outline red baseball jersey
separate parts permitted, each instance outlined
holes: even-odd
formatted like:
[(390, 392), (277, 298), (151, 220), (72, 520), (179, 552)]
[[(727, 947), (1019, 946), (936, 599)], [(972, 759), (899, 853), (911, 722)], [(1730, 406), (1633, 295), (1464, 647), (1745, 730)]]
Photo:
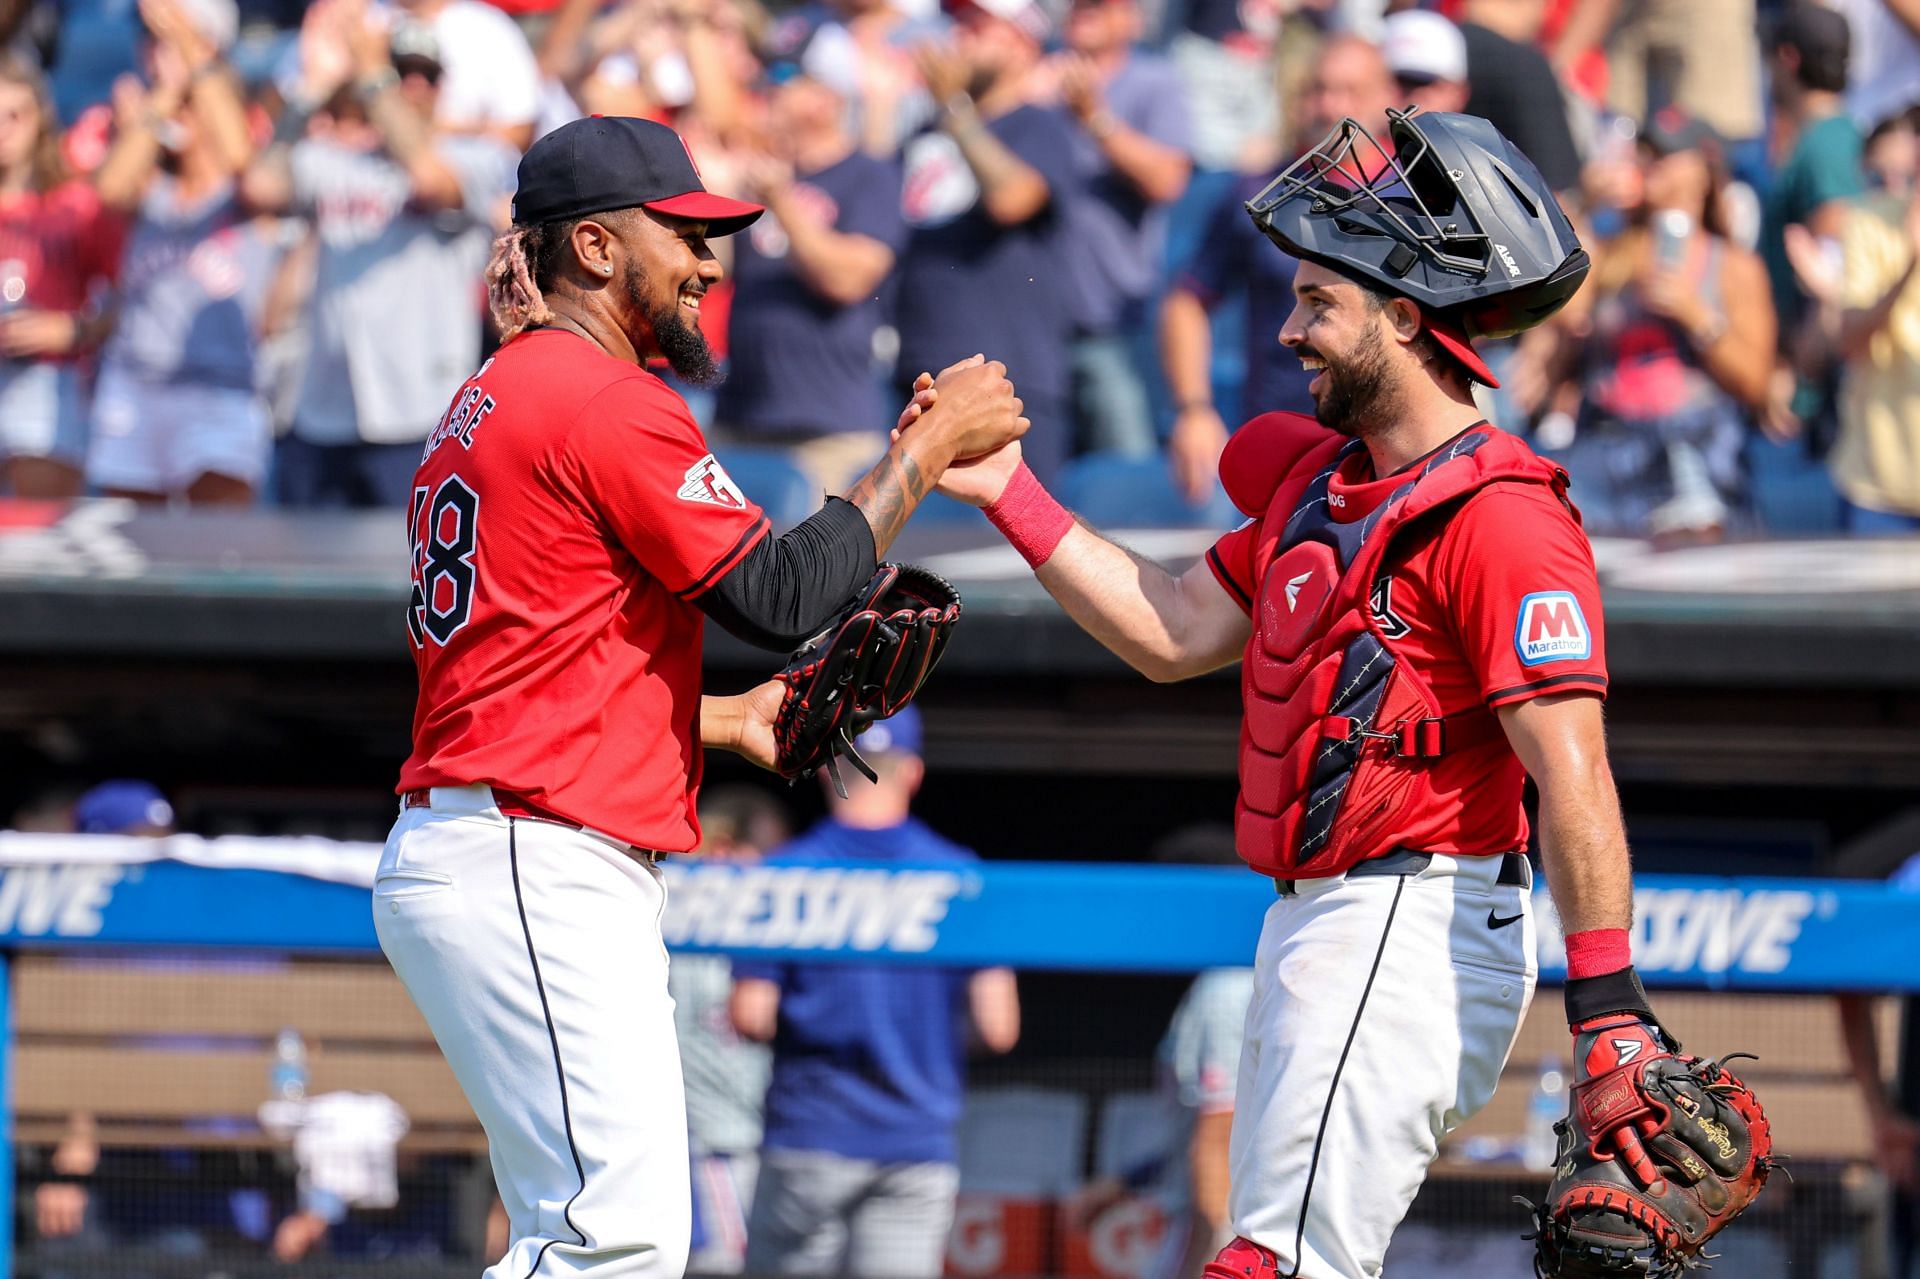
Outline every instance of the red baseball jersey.
[[(1547, 693), (1582, 692), (1604, 697), (1607, 685), (1599, 589), (1590, 544), (1572, 514), (1545, 485), (1495, 483), (1469, 496), (1447, 518), (1418, 522), (1403, 530), (1388, 551), (1371, 593), (1371, 609), (1383, 633), (1433, 690), (1440, 718), (1460, 714), (1478, 701), (1493, 709)], [(1522, 802), (1524, 772), (1505, 740), (1498, 738), (1433, 760), (1434, 810), (1417, 817), (1418, 831), (1405, 831), (1405, 847), (1450, 854), (1492, 854), (1525, 847), (1528, 832)], [(1328, 494), (1332, 517), (1341, 523), (1365, 519), (1405, 480), (1405, 473), (1375, 480), (1363, 451), (1330, 480)], [(1257, 583), (1252, 566), (1258, 529), (1252, 521), (1218, 540), (1206, 557), (1215, 576), (1240, 606), (1249, 611)]]
[(407, 620), (419, 677), (412, 755), (401, 772), (398, 790), (488, 783), (553, 813), (644, 848), (685, 852), (699, 841), (694, 805), (702, 764), (699, 727), (703, 615), (693, 603), (768, 533), (768, 520), (718, 465), (684, 402), (659, 379), (564, 330), (538, 330), (510, 342), (461, 387), (430, 439), (416, 477), (410, 515), (413, 592)]

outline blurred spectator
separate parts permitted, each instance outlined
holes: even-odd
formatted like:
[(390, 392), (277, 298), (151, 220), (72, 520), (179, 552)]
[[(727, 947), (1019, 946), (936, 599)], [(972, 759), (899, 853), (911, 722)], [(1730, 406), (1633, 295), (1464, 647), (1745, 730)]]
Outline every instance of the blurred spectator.
[(1464, 110), (1472, 92), (1468, 80), (1468, 57), (1465, 37), (1457, 26), (1438, 13), (1426, 10), (1406, 10), (1386, 16), (1380, 48), (1398, 89), (1398, 104), (1436, 112), (1459, 112)]
[(1174, 1177), (1184, 1183), (1184, 1229), (1173, 1229), (1154, 1279), (1182, 1279), (1195, 1274), (1233, 1238), (1228, 1211), (1229, 1149), (1244, 1026), (1252, 996), (1254, 974), (1252, 968), (1223, 968), (1201, 972), (1183, 997), (1172, 1018), (1158, 1054), (1162, 1086), (1169, 1090), (1181, 1116), (1186, 1145)]
[[(922, 13), (921, 7), (888, 0), (828, 0), (823, 9), (832, 19), (819, 27), (813, 40), (837, 58), (850, 55), (859, 88), (852, 123), (862, 150), (878, 158), (894, 160), (907, 140), (935, 109), (919, 76), (912, 50), (925, 41), (940, 38), (946, 29), (935, 6)], [(820, 11), (805, 6), (782, 22), (814, 22)]]
[[(440, 73), (433, 117), (442, 128), (452, 132), (486, 134), (522, 151), (531, 144), (540, 103), (539, 75), (533, 54), (518, 26), (498, 8), (481, 0), (399, 0), (395, 26), (417, 25), (430, 32)], [(378, 22), (382, 18), (371, 14), (364, 20)]]
[(1792, 0), (1772, 34), (1769, 56), (1772, 95), (1776, 109), (1774, 154), (1784, 155), (1764, 200), (1759, 250), (1766, 264), (1781, 338), (1790, 365), (1776, 375), (1766, 423), (1778, 434), (1789, 434), (1817, 420), (1826, 410), (1825, 352), (1815, 325), (1805, 325), (1809, 300), (1798, 285), (1785, 245), (1788, 226), (1803, 225), (1830, 254), (1837, 248), (1849, 203), (1862, 189), (1860, 134), (1844, 110), (1842, 96), (1847, 82), (1850, 36), (1844, 17), (1809, 0)]
[(1573, 445), (1556, 453), (1574, 478), (1573, 495), (1590, 532), (1652, 537), (1665, 541), (1716, 539), (1734, 522), (1744, 499), (1741, 459), (1749, 412), (1763, 405), (1771, 375), (1774, 331), (1765, 270), (1757, 257), (1729, 240), (1721, 196), (1727, 179), (1717, 140), (1707, 124), (1668, 107), (1641, 128), (1641, 197), (1626, 232), (1594, 250), (1597, 265), (1574, 307), (1588, 322), (1574, 343), (1582, 403)]
[(56, 0), (10, 0), (0, 8), (0, 47), (38, 68), (47, 69), (57, 51), (60, 40), (64, 6)]
[(1763, 98), (1757, 42), (1755, 0), (1601, 0), (1590, 7), (1616, 14), (1606, 40), (1608, 105), (1614, 112), (1632, 119), (1644, 119), (1674, 105), (1711, 126), (1728, 147), (1761, 136)]
[[(1019, 1037), (1019, 1002), (1010, 969), (967, 970), (886, 965), (742, 962), (736, 963), (732, 1019), (742, 1034), (774, 1044), (761, 1169), (749, 1223), (747, 1271), (757, 1275), (846, 1275), (874, 1279), (932, 1279), (941, 1274), (958, 1184), (956, 1126), (962, 1107), (969, 1025), (987, 1051), (1007, 1052)], [(769, 858), (783, 866), (856, 863), (879, 868), (965, 868), (978, 860), (911, 817), (911, 804), (924, 776), (918, 711), (911, 707), (867, 729), (859, 745), (880, 779), (874, 784), (848, 770), (846, 799), (829, 793), (829, 817)]]
[(1183, 83), (1167, 61), (1134, 48), (1142, 29), (1136, 0), (1074, 0), (1066, 22), (1066, 50), (1054, 62), (1060, 98), (1079, 126), (1071, 138), (1079, 196), (1066, 207), (1064, 250), (1076, 301), (1072, 370), (1076, 443), (1080, 451), (1110, 451), (1152, 457), (1158, 445), (1145, 381), (1136, 359), (1135, 340), (1145, 329), (1147, 303), (1160, 284), (1169, 206), (1183, 194), (1191, 174), (1191, 130)]
[(98, 1225), (91, 1220), (92, 1200), (90, 1182), (98, 1167), (100, 1154), (94, 1117), (88, 1112), (75, 1112), (68, 1117), (66, 1130), (48, 1160), (48, 1175), (33, 1191), (34, 1236), (43, 1244), (51, 1240), (79, 1241), (90, 1234), (98, 1235)]
[(1275, 43), (1291, 0), (1187, 0), (1176, 8), (1180, 23), (1168, 42), (1168, 54), (1185, 85), (1192, 118), (1194, 163), (1199, 169), (1220, 173), (1238, 173), (1270, 164), (1281, 124), (1274, 66)]
[(237, 82), (221, 60), (221, 47), (233, 38), (235, 10), (229, 0), (143, 0), (142, 12), (149, 34), (150, 89), (129, 77), (116, 86), (116, 130), (113, 145), (93, 181), (105, 204), (136, 218), (123, 263), (118, 318), (102, 358), (87, 469), (90, 482), (107, 492), (162, 503), (175, 494), (197, 503), (249, 503), (263, 480), (272, 436), (264, 404), (255, 389), (255, 350), (265, 296), (280, 248), (275, 228), (251, 217), (238, 200), (237, 177), (252, 159), (252, 140)]
[(100, 783), (82, 794), (75, 804), (73, 814), (74, 829), (77, 833), (161, 837), (174, 833), (174, 810), (159, 789), (148, 781), (119, 779)]
[[(1843, 503), (1843, 526), (1855, 533), (1920, 532), (1920, 194), (1908, 172), (1906, 189), (1886, 189), (1865, 198), (1850, 212), (1843, 225), (1840, 280), (1834, 299), (1839, 311), (1836, 345), (1844, 364), (1839, 411), (1839, 435), (1828, 460)], [(1893, 133), (1913, 141), (1913, 123), (1904, 121)]]
[(16, 496), (56, 498), (79, 494), (86, 447), (86, 415), (79, 361), (105, 334), (98, 296), (117, 270), (124, 229), (88, 182), (70, 177), (62, 154), (60, 132), (45, 79), (30, 63), (12, 53), (0, 53), (0, 448), (4, 448), (8, 485)]
[(1533, 0), (1465, 0), (1460, 27), (1467, 48), (1467, 77), (1471, 89), (1464, 110), (1488, 119), (1532, 161), (1555, 192), (1573, 191), (1579, 186), (1580, 168), (1561, 87), (1545, 55), (1535, 46), (1544, 7)]
[(1851, 59), (1846, 92), (1846, 107), (1857, 126), (1864, 130), (1920, 104), (1920, 7), (1907, 0), (1833, 0), (1833, 6), (1847, 18), (1850, 34)]
[(295, 1211), (282, 1220), (273, 1233), (272, 1252), (282, 1262), (297, 1262), (324, 1245), (329, 1233), (355, 1209), (389, 1210), (398, 1203), (397, 1144), (411, 1127), (405, 1112), (393, 1099), (381, 1093), (335, 1091), (308, 1098), (268, 1100), (258, 1108), (261, 1127), (273, 1140), (291, 1141), (297, 1170)]
[[(1246, 175), (1215, 214), (1197, 255), (1167, 292), (1160, 318), (1161, 356), (1176, 413), (1167, 454), (1178, 487), (1197, 505), (1217, 483), (1218, 459), (1230, 433), (1211, 386), (1212, 338), (1208, 312), (1243, 291), (1248, 307), (1244, 334), (1247, 375), (1240, 405), (1229, 409), (1236, 423), (1273, 410), (1312, 411), (1306, 385), (1311, 379), (1292, 352), (1278, 342), (1278, 332), (1294, 305), (1292, 285), (1296, 261), (1261, 233), (1245, 212), (1244, 203), (1267, 185), (1272, 174)], [(1379, 48), (1355, 35), (1340, 35), (1327, 40), (1304, 88), (1292, 150), (1304, 153), (1349, 115), (1380, 135), (1397, 90)]]
[[(747, 1210), (753, 1199), (762, 1133), (762, 1109), (771, 1067), (770, 1048), (736, 1032), (729, 1015), (733, 966), (726, 956), (685, 953), (673, 956), (668, 980), (682, 1065), (693, 1170), (694, 1243), (687, 1269), (696, 1274), (738, 1274), (745, 1262)], [(750, 863), (791, 836), (787, 815), (780, 804), (757, 786), (737, 785), (703, 789), (699, 804), (703, 859)]]
[(309, 352), (289, 436), (280, 443), (279, 478), (283, 500), (291, 506), (406, 506), (423, 442), (458, 385), (479, 362), (481, 331), (478, 284), (497, 221), (514, 182), (515, 152), (488, 135), (435, 133), (432, 122), (441, 67), (437, 44), (425, 27), (400, 25), (389, 35), (366, 15), (363, 0), (315, 0), (301, 35), (302, 80), (299, 94), (286, 105), (273, 145), (247, 172), (243, 191), (256, 209), (302, 211), (312, 220), (320, 243), (307, 323)]
[(1871, 189), (1899, 196), (1909, 194), (1920, 180), (1920, 105), (1905, 110), (1877, 123), (1863, 143), (1862, 159), (1864, 176)]
[(981, 350), (1004, 362), (1034, 426), (1021, 443), (1027, 462), (1043, 480), (1056, 473), (1069, 443), (1069, 345), (1072, 323), (1070, 277), (1060, 246), (1069, 203), (1076, 197), (1070, 119), (1060, 110), (1027, 103), (1030, 84), (1049, 26), (1038, 0), (954, 0), (956, 31), (951, 44), (921, 46), (917, 53), (925, 83), (939, 109), (938, 123), (910, 138), (903, 155), (903, 207), (910, 232), (900, 268), (898, 382), (904, 387), (921, 371), (937, 370)]
[[(1889, 1220), (1892, 1248), (1890, 1273), (1897, 1279), (1909, 1279), (1920, 1259), (1920, 999), (1910, 995), (1901, 1000), (1894, 1083), (1890, 1091), (1882, 1074), (1880, 1045), (1874, 1018), (1874, 997), (1862, 993), (1837, 996), (1843, 1043), (1872, 1132), (1875, 1160), (1893, 1193)], [(1915, 855), (1896, 869), (1889, 882), (1893, 888), (1920, 893), (1920, 855)]]
[(874, 336), (882, 321), (881, 294), (907, 238), (897, 169), (858, 150), (847, 124), (849, 106), (859, 87), (846, 52), (814, 41), (794, 60), (777, 61), (769, 68), (771, 151), (745, 158), (746, 193), (769, 210), (734, 246), (734, 305), (729, 314), (730, 368), (716, 407), (714, 442), (781, 446), (807, 472), (819, 490), (837, 495), (885, 452), (893, 419), (874, 360)]
[[(1200, 972), (1182, 998), (1157, 1049), (1157, 1086), (1174, 1115), (1162, 1159), (1087, 1187), (1076, 1206), (1083, 1216), (1096, 1218), (1132, 1188), (1146, 1189), (1164, 1208), (1168, 1225), (1163, 1243), (1140, 1279), (1192, 1279), (1233, 1238), (1228, 1214), (1229, 1146), (1244, 1026), (1253, 990), (1252, 968), (1223, 968)], [(1203, 824), (1177, 830), (1154, 844), (1154, 860), (1176, 864), (1241, 867), (1231, 826)]]

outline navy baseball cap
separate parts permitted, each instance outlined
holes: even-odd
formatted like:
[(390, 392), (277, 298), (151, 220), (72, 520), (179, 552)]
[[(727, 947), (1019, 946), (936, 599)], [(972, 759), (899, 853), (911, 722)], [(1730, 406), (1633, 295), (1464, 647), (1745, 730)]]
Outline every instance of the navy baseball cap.
[(74, 820), (77, 831), (84, 834), (122, 834), (143, 828), (163, 828), (172, 826), (174, 815), (171, 806), (158, 789), (148, 782), (137, 780), (112, 780), (101, 783), (84, 793), (75, 804)]
[(856, 744), (864, 756), (892, 752), (920, 755), (922, 750), (923, 728), (921, 714), (915, 706), (909, 704), (888, 718), (874, 721), (857, 736)]
[(708, 223), (709, 238), (734, 234), (752, 224), (764, 211), (764, 207), (707, 192), (683, 139), (667, 126), (639, 118), (594, 116), (568, 123), (537, 140), (520, 161), (512, 221), (522, 226), (561, 221), (621, 208), (642, 207), (659, 213)]

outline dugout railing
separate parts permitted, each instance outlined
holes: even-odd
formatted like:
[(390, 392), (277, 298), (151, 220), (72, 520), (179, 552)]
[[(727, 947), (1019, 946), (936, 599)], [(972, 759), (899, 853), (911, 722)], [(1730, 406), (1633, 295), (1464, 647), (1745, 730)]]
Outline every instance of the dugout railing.
[[(0, 993), (12, 1179), (2, 1179), (0, 1275), (475, 1275), (482, 1268), (490, 1189), (482, 1139), (428, 1033), (374, 948), (366, 888), (375, 850), (313, 841), (152, 841), (0, 836), (0, 940), (7, 962)], [(1867, 1173), (1872, 1137), (1847, 1069), (1827, 991), (1913, 988), (1914, 897), (1863, 883), (1649, 879), (1638, 886), (1637, 957), (1674, 1030), (1696, 1047), (1761, 1054), (1753, 1077), (1775, 1116), (1779, 1147), (1796, 1156), (1796, 1181), (1771, 1188), (1751, 1223), (1729, 1237), (1731, 1274), (1875, 1274), (1875, 1179)], [(1111, 974), (1177, 973), (1246, 962), (1270, 893), (1245, 872), (1195, 868), (989, 864), (970, 874), (677, 866), (667, 935), (674, 946), (882, 962), (1006, 963), (1027, 972), (1085, 973), (1089, 1019), (1129, 988)], [(1161, 1227), (1146, 1200), (1087, 1222), (1074, 1199), (1153, 1084), (1150, 1041), (1125, 1058), (1056, 1056), (985, 1064), (974, 1074), (981, 1115), (1006, 1104), (1027, 1154), (989, 1132), (999, 1160), (967, 1184), (950, 1256), (955, 1274), (1124, 1279)], [(271, 1258), (271, 1231), (292, 1202), (293, 1163), (256, 1114), (270, 1091), (277, 1035), (298, 1031), (313, 1092), (366, 1091), (393, 1097), (411, 1124), (400, 1146), (401, 1214), (357, 1214), (354, 1237), (332, 1255), (290, 1267)], [(1542, 991), (1494, 1103), (1451, 1140), (1395, 1251), (1407, 1274), (1526, 1274), (1513, 1194), (1538, 1193), (1543, 1179), (1515, 1163), (1538, 1073), (1566, 1050), (1553, 990)], [(149, 1229), (47, 1241), (36, 1238), (39, 1187), (62, 1179), (50, 1162), (79, 1115), (88, 1115), (102, 1160), (86, 1181)], [(1549, 978), (1559, 960), (1549, 919), (1541, 954)], [(226, 1213), (226, 1226), (208, 1227), (209, 1204)]]

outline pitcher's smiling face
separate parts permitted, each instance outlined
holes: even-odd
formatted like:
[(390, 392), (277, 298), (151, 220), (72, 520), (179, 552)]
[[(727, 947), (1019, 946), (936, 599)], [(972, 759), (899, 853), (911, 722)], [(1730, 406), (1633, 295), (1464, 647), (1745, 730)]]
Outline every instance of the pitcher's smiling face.
[(693, 385), (712, 385), (720, 373), (700, 328), (701, 305), (707, 290), (723, 278), (723, 270), (706, 243), (708, 223), (647, 210), (630, 210), (608, 223), (624, 253), (620, 280), (627, 304), (622, 324), (637, 351), (656, 351), (666, 358), (676, 375)]

